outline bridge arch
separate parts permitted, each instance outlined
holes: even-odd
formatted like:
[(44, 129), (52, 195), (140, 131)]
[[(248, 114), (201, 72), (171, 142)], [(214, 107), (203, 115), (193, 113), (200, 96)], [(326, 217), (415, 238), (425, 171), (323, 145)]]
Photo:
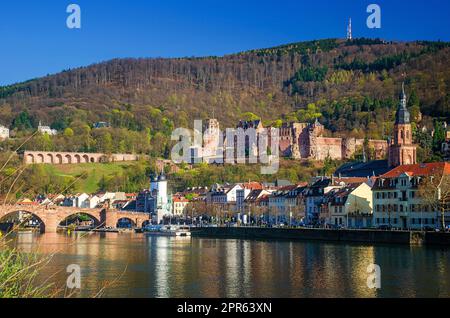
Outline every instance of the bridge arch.
[(135, 228), (136, 226), (136, 224), (134, 220), (133, 220), (129, 217), (122, 217), (117, 220), (116, 228)]
[(72, 162), (72, 156), (68, 154), (66, 155), (65, 155), (64, 159), (64, 163), (71, 164)]
[(81, 156), (78, 154), (77, 153), (74, 157), (74, 162), (78, 164), (81, 163)]
[[(9, 217), (11, 221), (17, 221), (13, 219), (12, 219), (16, 213), (17, 214), (18, 214), (19, 219), (23, 217), (23, 220), (17, 220), (23, 222), (28, 222), (33, 221), (34, 218), (39, 224), (40, 232), (41, 233), (45, 233), (46, 229), (46, 225), (43, 219), (38, 215), (32, 212), (25, 210), (17, 209), (19, 210), (13, 210), (6, 213), (2, 215), (0, 215), (0, 222), (3, 222), (8, 221)], [(25, 214), (25, 216), (24, 216), (20, 214)]]
[(74, 213), (66, 215), (63, 219), (59, 220), (58, 227), (62, 226), (67, 225), (67, 222), (72, 218), (77, 218), (77, 217), (82, 221), (84, 221), (84, 217), (88, 217), (90, 219), (94, 222), (94, 227), (97, 227), (101, 225), (101, 222), (99, 218), (90, 213), (86, 212), (74, 212)]

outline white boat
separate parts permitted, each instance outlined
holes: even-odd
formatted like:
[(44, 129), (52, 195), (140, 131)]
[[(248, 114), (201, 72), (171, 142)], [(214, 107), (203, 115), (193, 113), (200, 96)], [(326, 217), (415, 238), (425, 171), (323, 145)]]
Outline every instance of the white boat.
[(164, 226), (151, 226), (144, 228), (144, 233), (147, 235), (173, 236), (183, 237), (190, 236), (191, 236), (190, 228), (188, 226), (166, 225)]

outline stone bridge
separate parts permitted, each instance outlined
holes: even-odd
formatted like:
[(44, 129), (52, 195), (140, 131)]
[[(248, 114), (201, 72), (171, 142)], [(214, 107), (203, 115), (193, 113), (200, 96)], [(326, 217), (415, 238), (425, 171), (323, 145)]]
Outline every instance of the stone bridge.
[(63, 152), (54, 152), (32, 151), (24, 151), (23, 156), (23, 162), (26, 164), (52, 164), (56, 165), (65, 164), (96, 163), (113, 162), (138, 161), (140, 156), (131, 154), (110, 154), (110, 155), (99, 153), (85, 153)]
[(94, 219), (95, 227), (101, 227), (105, 226), (115, 228), (120, 219), (126, 219), (130, 220), (133, 227), (142, 227), (144, 223), (150, 220), (150, 214), (147, 213), (123, 211), (103, 208), (99, 209), (85, 209), (73, 207), (45, 206), (37, 205), (0, 205), (0, 221), (12, 213), (20, 212), (32, 214), (35, 217), (41, 222), (41, 232), (53, 233), (57, 231), (59, 224), (69, 217), (78, 214), (82, 214), (87, 215)]

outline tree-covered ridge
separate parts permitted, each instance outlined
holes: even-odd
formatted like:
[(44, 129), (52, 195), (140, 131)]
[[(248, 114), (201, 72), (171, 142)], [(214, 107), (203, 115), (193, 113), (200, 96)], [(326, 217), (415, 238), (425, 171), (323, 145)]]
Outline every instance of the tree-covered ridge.
[[(174, 127), (192, 127), (194, 119), (218, 118), (222, 127), (234, 127), (239, 120), (245, 117), (257, 117), (262, 119), (264, 124), (280, 126), (283, 122), (319, 119), (326, 126), (328, 135), (383, 139), (390, 137), (401, 82), (405, 80), (410, 110), (415, 126), (433, 128), (433, 118), (449, 120), (449, 43), (420, 41), (403, 43), (387, 42), (376, 39), (357, 39), (350, 41), (332, 39), (291, 44), (269, 49), (257, 50), (221, 57), (162, 59), (118, 59), (72, 70), (19, 84), (0, 88), (0, 123), (11, 128), (14, 139), (1, 146), (11, 149), (24, 138), (30, 135), (40, 120), (61, 132), (57, 137), (40, 137), (28, 147), (53, 150), (120, 152), (143, 152), (166, 157), (170, 148), (170, 133)], [(93, 129), (92, 124), (99, 121), (111, 122), (111, 128)]]
[(258, 56), (277, 56), (293, 54), (309, 54), (319, 52), (328, 52), (338, 47), (342, 40), (332, 39), (323, 39), (325, 40), (310, 41), (304, 42), (292, 43), (270, 48), (252, 50), (238, 54), (241, 55), (255, 54)]

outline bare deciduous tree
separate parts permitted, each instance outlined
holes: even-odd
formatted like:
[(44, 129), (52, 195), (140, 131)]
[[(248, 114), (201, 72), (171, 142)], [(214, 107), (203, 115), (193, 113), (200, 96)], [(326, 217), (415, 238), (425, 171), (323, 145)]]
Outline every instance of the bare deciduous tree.
[(441, 229), (445, 230), (445, 213), (448, 208), (450, 201), (450, 175), (441, 174), (435, 173), (422, 179), (419, 184), (419, 194), (423, 201), (428, 205), (429, 205), (432, 211), (440, 211), (440, 221)]

